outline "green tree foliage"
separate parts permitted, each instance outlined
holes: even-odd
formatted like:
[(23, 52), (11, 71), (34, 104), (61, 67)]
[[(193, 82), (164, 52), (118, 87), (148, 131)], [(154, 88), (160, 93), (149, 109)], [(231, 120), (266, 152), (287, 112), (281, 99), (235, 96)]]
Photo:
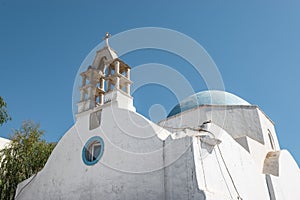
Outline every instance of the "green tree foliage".
[(11, 120), (11, 117), (8, 115), (7, 110), (7, 105), (6, 103), (0, 95), (0, 126), (9, 120)]
[(20, 130), (14, 130), (14, 132), (10, 144), (0, 151), (0, 199), (5, 200), (14, 199), (15, 192), (18, 184), (19, 183), (35, 174), (42, 169), (55, 146), (55, 144), (51, 143), (47, 143), (46, 141), (41, 139), (41, 138), (45, 131), (40, 130), (39, 125), (37, 125), (32, 122), (24, 122)]

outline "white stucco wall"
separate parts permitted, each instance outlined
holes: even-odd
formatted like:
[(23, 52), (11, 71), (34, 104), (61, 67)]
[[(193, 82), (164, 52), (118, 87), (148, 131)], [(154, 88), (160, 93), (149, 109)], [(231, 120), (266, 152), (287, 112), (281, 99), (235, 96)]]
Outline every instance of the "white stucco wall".
[[(284, 154), (280, 156), (279, 166), (282, 175), (278, 178), (271, 175), (263, 174), (264, 161), (268, 152), (273, 151), (268, 134), (270, 130), (275, 146), (275, 151), (280, 149), (273, 122), (256, 106), (215, 106), (200, 106), (200, 107), (190, 110), (184, 112), (179, 115), (171, 117), (159, 123), (171, 131), (171, 127), (191, 127), (196, 128), (204, 122), (210, 120), (219, 126), (219, 130), (214, 130), (215, 136), (222, 141), (219, 146), (237, 189), (243, 199), (275, 199), (291, 199), (292, 193), (296, 199), (300, 198), (297, 191), (291, 191), (300, 186), (299, 181), (299, 169), (294, 159), (290, 156)], [(193, 138), (193, 145), (195, 169), (197, 177), (198, 189), (203, 192), (206, 199), (236, 199), (237, 193), (234, 188), (232, 182), (222, 161), (220, 154), (215, 147), (210, 153), (203, 147), (199, 149), (199, 139)], [(275, 193), (273, 198), (271, 192), (268, 188), (266, 176), (270, 176), (273, 182)], [(200, 152), (202, 152), (204, 158), (201, 162)], [(182, 137), (182, 133), (173, 134)], [(283, 194), (282, 189), (290, 195)], [(277, 186), (283, 184), (285, 186)]]
[(197, 185), (196, 174), (196, 170), (194, 160), (194, 155), (192, 141), (192, 137), (185, 137), (178, 139), (174, 140), (169, 137), (165, 142), (165, 162), (166, 168), (164, 169), (165, 179), (165, 199), (172, 200), (180, 199), (199, 200), (205, 200), (205, 196), (204, 192), (199, 189)]
[[(200, 189), (204, 190), (207, 197), (207, 199), (218, 199), (223, 196), (223, 199), (236, 199), (239, 194), (242, 199), (268, 199), (268, 192), (265, 177), (257, 166), (255, 162), (247, 151), (242, 147), (224, 130), (217, 126), (212, 124), (208, 129), (212, 132), (219, 132), (218, 139), (222, 141), (219, 146), (215, 146), (211, 152), (207, 151), (207, 147), (196, 138), (194, 138), (193, 146), (195, 158), (196, 170), (198, 185)], [(236, 187), (237, 191), (233, 188)], [(232, 179), (231, 181), (230, 175)]]
[[(89, 123), (91, 110), (80, 114), (76, 123), (64, 136), (59, 142), (50, 157), (43, 170), (31, 178), (19, 184), (16, 199), (106, 199), (128, 199), (132, 200), (147, 199), (175, 200), (179, 199), (200, 200), (237, 199), (238, 193), (243, 200), (252, 199), (291, 199), (291, 194), (298, 198), (298, 192), (293, 191), (299, 184), (300, 179), (298, 166), (288, 152), (283, 151), (280, 157), (280, 177), (269, 175), (269, 183), (263, 171), (263, 162), (271, 146), (266, 142), (266, 135), (264, 130), (269, 129), (275, 132), (272, 122), (255, 106), (245, 106), (229, 107), (229, 111), (222, 111), (222, 105), (216, 108), (208, 107), (202, 107), (188, 111), (162, 122), (161, 125), (167, 126), (172, 133), (156, 125), (137, 113), (129, 110), (117, 108), (118, 104), (110, 104), (113, 106), (104, 106), (101, 115), (101, 125), (91, 131)], [(104, 153), (99, 162), (91, 166), (87, 166), (82, 160), (82, 150), (86, 142), (93, 136), (100, 136), (104, 141)], [(198, 127), (206, 120), (213, 120), (205, 126), (209, 137), (213, 136), (222, 142), (217, 146), (211, 146), (205, 143), (197, 135), (203, 132), (176, 130), (169, 127)], [(237, 140), (244, 143), (240, 145)], [(270, 184), (270, 179), (272, 183), (272, 191)], [(226, 119), (222, 118), (226, 113)]]
[[(146, 119), (136, 113), (127, 110), (117, 109), (113, 109), (109, 108), (103, 110), (101, 123), (100, 127), (90, 131), (88, 123), (89, 115), (84, 115), (78, 119), (77, 123), (69, 130), (59, 142), (50, 157), (43, 170), (39, 172), (23, 190), (21, 188), (22, 184), (20, 184), (18, 189), (20, 191), (16, 199), (75, 199), (164, 199), (164, 177), (162, 167), (163, 163), (162, 148), (163, 143), (158, 138)], [(82, 149), (87, 140), (93, 136), (100, 136), (104, 141), (105, 146), (103, 156), (99, 162), (92, 166), (85, 165), (82, 160)]]
[[(252, 158), (260, 169), (263, 169), (263, 164), (265, 157), (268, 152), (274, 150), (271, 148), (270, 141), (268, 135), (268, 129), (272, 134), (274, 141), (276, 147), (279, 148), (279, 145), (273, 123), (257, 106), (232, 106), (210, 105), (206, 105), (183, 112), (179, 115), (172, 117), (160, 122), (161, 126), (166, 127), (198, 127), (204, 122), (210, 120), (215, 124), (221, 127), (229, 134), (246, 149), (252, 156)], [(244, 143), (247, 143), (247, 147), (245, 147)]]
[(261, 127), (257, 106), (250, 106), (246, 105), (242, 106), (214, 105), (204, 105), (199, 107), (183, 112), (179, 115), (176, 115), (169, 118), (160, 122), (163, 127), (166, 126), (182, 127), (189, 126), (196, 127), (200, 126), (204, 122), (210, 120), (214, 123), (226, 130), (233, 138), (239, 138), (245, 136), (249, 137), (263, 144), (264, 144), (264, 140)]

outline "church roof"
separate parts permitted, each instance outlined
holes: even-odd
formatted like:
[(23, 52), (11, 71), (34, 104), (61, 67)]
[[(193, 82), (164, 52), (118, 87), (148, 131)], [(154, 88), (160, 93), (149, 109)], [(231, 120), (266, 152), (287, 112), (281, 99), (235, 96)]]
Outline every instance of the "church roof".
[(180, 113), (184, 111), (192, 109), (201, 105), (250, 105), (248, 102), (237, 96), (233, 94), (224, 91), (214, 90), (206, 90), (208, 91), (203, 91), (190, 96), (185, 99), (175, 106), (168, 115), (168, 117), (170, 117)]

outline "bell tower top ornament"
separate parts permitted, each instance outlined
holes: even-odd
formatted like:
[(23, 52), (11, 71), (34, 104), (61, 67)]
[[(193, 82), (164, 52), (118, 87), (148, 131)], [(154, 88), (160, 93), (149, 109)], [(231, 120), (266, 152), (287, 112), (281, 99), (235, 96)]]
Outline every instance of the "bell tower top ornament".
[(109, 104), (114, 105), (121, 108), (130, 110), (135, 111), (133, 104), (133, 100), (130, 94), (130, 85), (133, 83), (130, 79), (130, 71), (131, 67), (124, 62), (118, 57), (116, 52), (109, 47), (108, 40), (111, 36), (107, 31), (103, 40), (105, 40), (105, 46), (99, 50), (97, 52), (93, 62), (87, 69), (80, 74), (82, 78), (82, 84), (80, 88), (80, 100), (77, 105), (78, 107), (78, 114), (88, 112), (86, 111), (92, 112), (95, 110), (101, 109)]
[(111, 34), (108, 33), (110, 32), (106, 32), (105, 37), (102, 39), (105, 40), (105, 46), (109, 47), (108, 39), (111, 37)]

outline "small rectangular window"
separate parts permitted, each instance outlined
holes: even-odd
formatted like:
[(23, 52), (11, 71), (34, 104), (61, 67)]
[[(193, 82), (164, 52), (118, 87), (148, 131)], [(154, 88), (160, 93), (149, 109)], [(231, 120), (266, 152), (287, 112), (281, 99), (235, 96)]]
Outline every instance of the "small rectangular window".
[(94, 112), (90, 114), (89, 126), (89, 130), (92, 130), (99, 127), (101, 124), (101, 114), (102, 110), (101, 110)]

